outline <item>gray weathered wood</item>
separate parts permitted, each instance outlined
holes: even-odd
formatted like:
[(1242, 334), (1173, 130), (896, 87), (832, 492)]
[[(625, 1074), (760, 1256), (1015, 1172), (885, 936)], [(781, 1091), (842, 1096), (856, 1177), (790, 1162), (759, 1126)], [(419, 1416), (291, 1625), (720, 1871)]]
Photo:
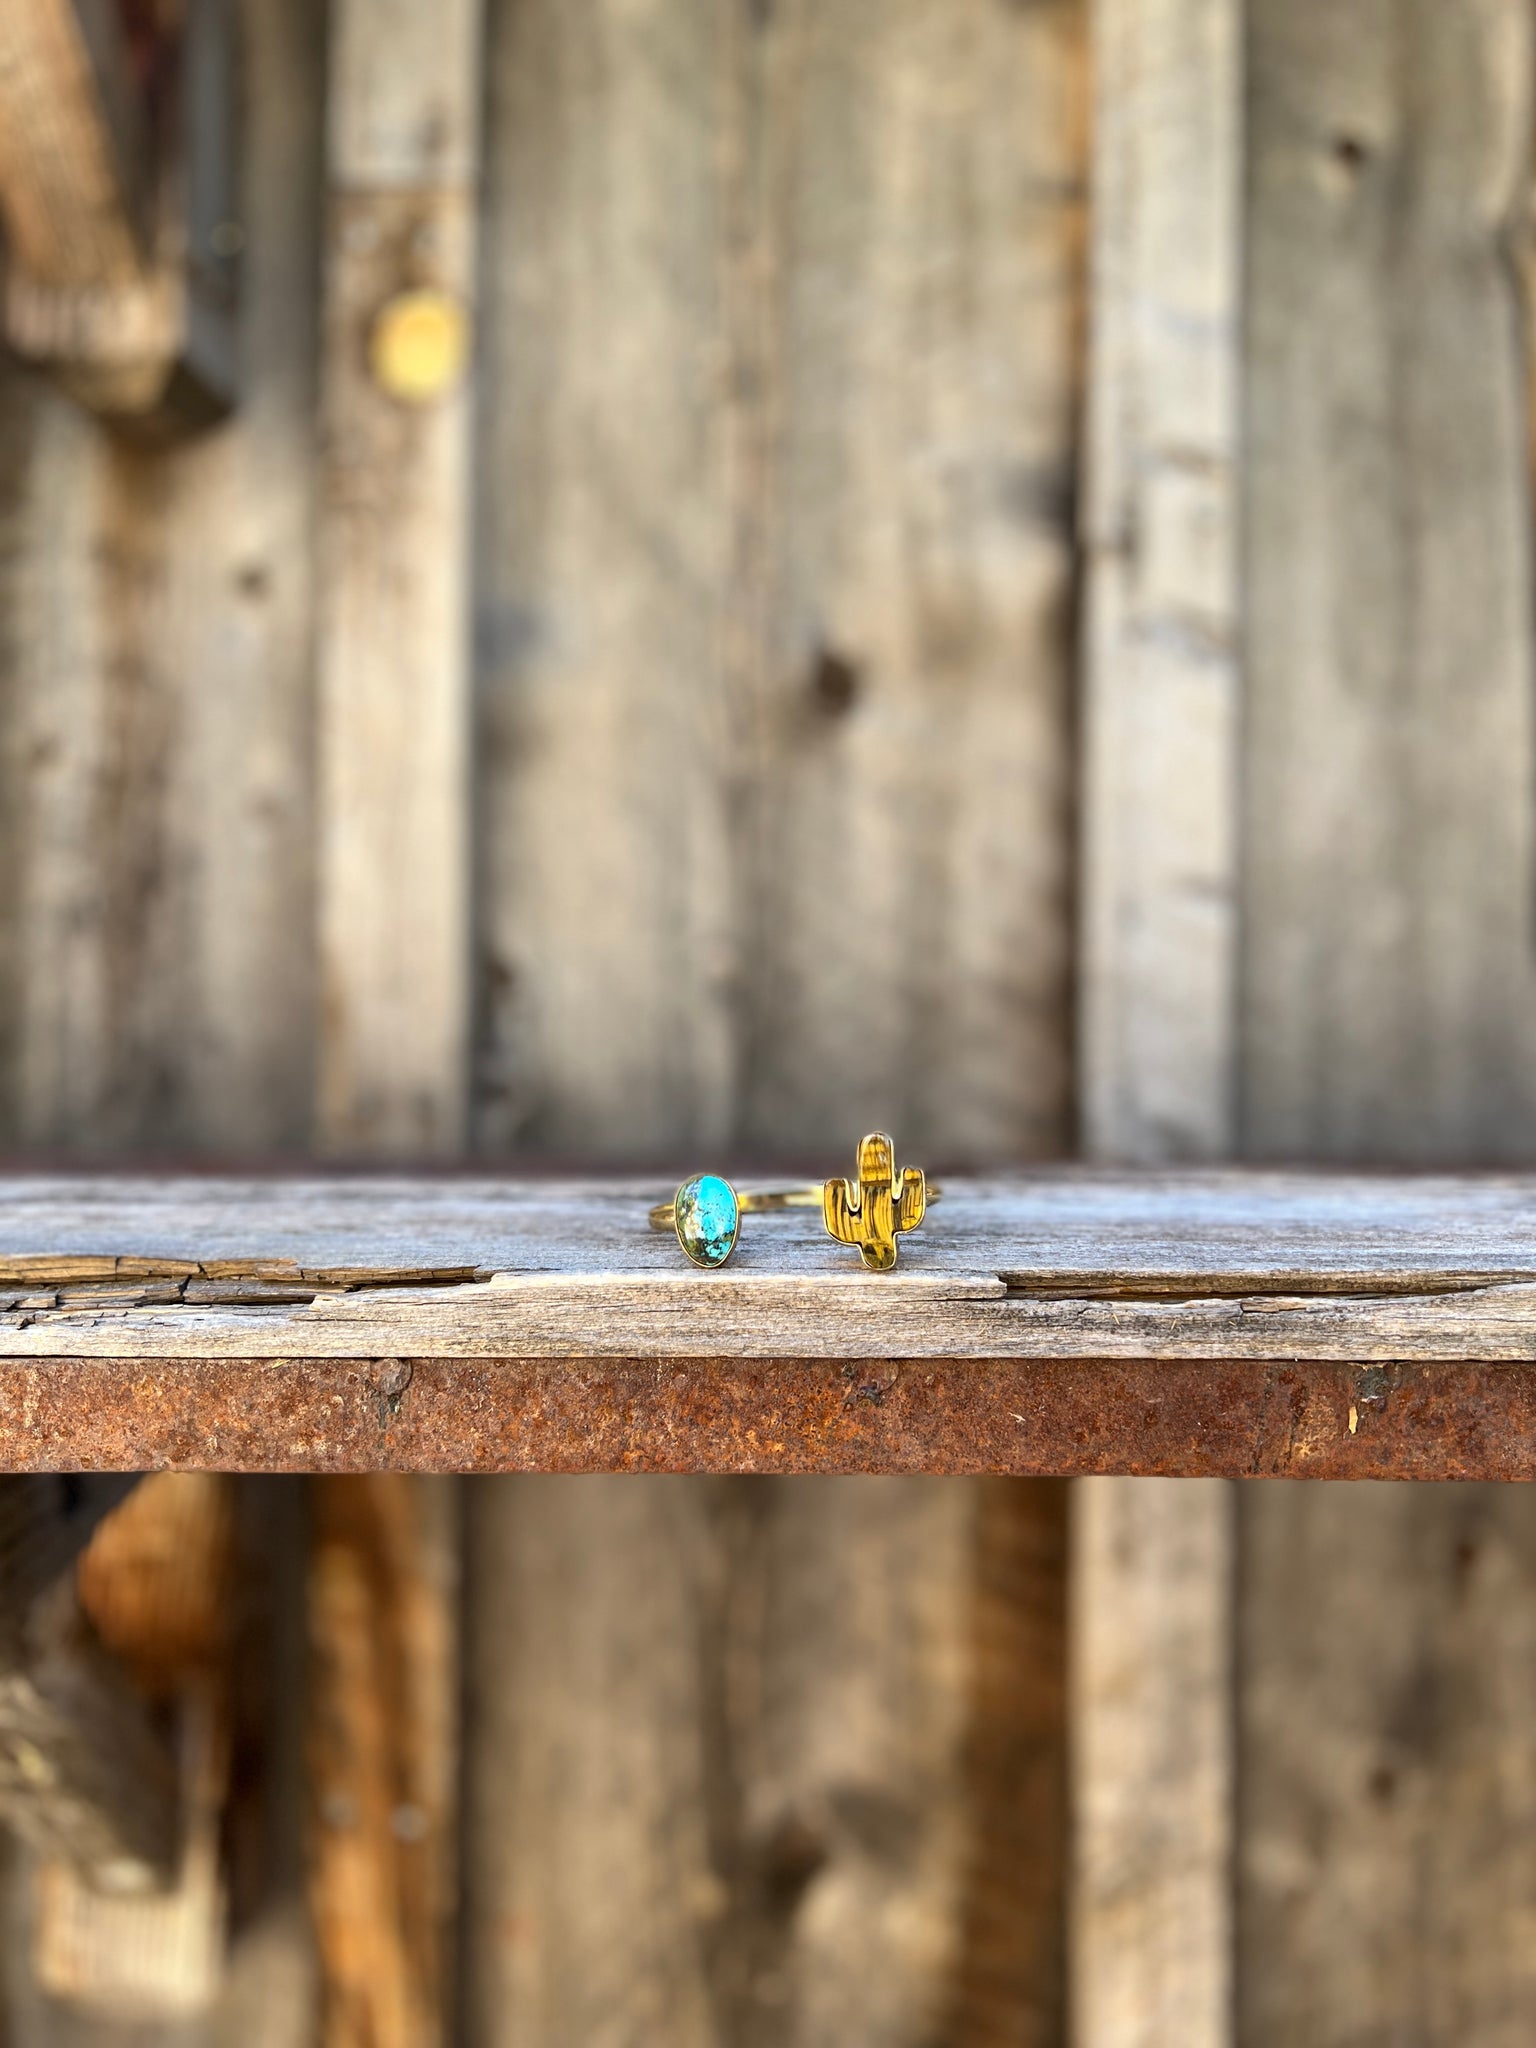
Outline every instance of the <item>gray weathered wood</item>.
[(484, 897), (478, 936), (477, 1132), (482, 1140), (615, 1156), (722, 1142), (731, 1131), (734, 1076), (731, 1018), (737, 888), (728, 857), (729, 731), (739, 712), (721, 692), (718, 657), (727, 555), (725, 455), (719, 421), (727, 367), (718, 294), (723, 256), (717, 164), (725, 133), (728, 9), (538, 2), (494, 11), (489, 24), (483, 485), (477, 555), (478, 646), (484, 725)]
[(1073, 1487), (1073, 1585), (1070, 1704), (1076, 1792), (1070, 1977), (1072, 2038), (1084, 2048), (1156, 2048), (1175, 2040), (1192, 2048), (1228, 2048), (1233, 1993), (1231, 1856), (1234, 1779), (1230, 1718), (1233, 1680), (1233, 1493), (1222, 1480), (1090, 1477)]
[(1075, 585), (1073, 513), (1088, 112), (1087, 10), (1075, 0), (1012, 8), (977, 0), (795, 0), (764, 12), (742, 55), (742, 107), (726, 163), (732, 560), (723, 680), (733, 704), (738, 1007), (736, 1132), (751, 1148), (821, 1153), (838, 1128), (895, 1128), (906, 1141), (979, 1163), (1061, 1151), (1069, 1141), (1070, 673)]
[(309, 1131), (311, 1074), (310, 633), (316, 236), (319, 187), (319, 54), (313, 9), (287, 4), (250, 9), (246, 30), (244, 395), (239, 419), (206, 440), (155, 455), (115, 447), (67, 401), (11, 366), (0, 377), (4, 446), (0, 519), (0, 808), (8, 852), (0, 947), (0, 1133), (29, 1149), (296, 1151)]
[[(1079, 1127), (1091, 1157), (1152, 1161), (1229, 1155), (1235, 1143), (1240, 694), (1238, 435), (1241, 379), (1243, 8), (1233, 0), (1096, 0), (1092, 18), (1095, 85), (1084, 529), (1087, 544), (1079, 897)], [(1077, 1653), (1073, 1716), (1077, 1834), (1072, 1902), (1072, 2036), (1081, 2048), (1137, 2048), (1170, 2039), (1225, 2048), (1230, 2010), (1230, 1505), (1212, 1484), (1098, 1480), (1077, 1497), (1072, 1571)], [(1116, 1333), (1152, 1339), (1139, 1313), (1111, 1312)], [(1159, 1319), (1164, 1337), (1194, 1328), (1176, 1311)]]
[[(457, 0), (421, 18), (387, 0), (348, 0), (336, 10), (329, 83), (330, 197), (326, 268), (324, 562), (318, 647), (319, 757), (317, 861), (321, 998), (317, 1134), (330, 1152), (405, 1156), (456, 1150), (464, 1136), (469, 987), (470, 670), (469, 665), (470, 388), (460, 350), (473, 290), (479, 0)], [(403, 387), (389, 355), (390, 324), (414, 304), (438, 338), (422, 382)]]
[(416, 1357), (661, 1355), (1113, 1358), (1536, 1359), (1536, 1181), (1510, 1176), (1408, 1179), (1223, 1171), (1132, 1176), (1059, 1170), (1008, 1180), (952, 1183), (891, 1274), (868, 1274), (803, 1211), (747, 1219), (734, 1264), (719, 1274), (690, 1268), (670, 1235), (644, 1226), (653, 1188), (634, 1182), (0, 1180), (0, 1352), (7, 1356)]
[[(1529, 1160), (1536, 1149), (1536, 804), (1528, 362), (1520, 255), (1529, 234), (1531, 15), (1513, 0), (1469, 8), (1390, 0), (1343, 12), (1321, 0), (1262, 0), (1250, 10), (1250, 235), (1245, 576), (1249, 602), (1243, 1117), (1249, 1151), (1408, 1161)], [(1528, 1584), (1536, 1503), (1524, 1488), (1496, 1494), (1272, 1488), (1244, 1499), (1240, 2038), (1255, 2048), (1412, 2040), (1422, 2048), (1523, 2042), (1536, 2030), (1536, 1993), (1525, 1935), (1536, 1901), (1530, 1820)]]
[(1511, 238), (1525, 231), (1530, 159), (1528, 12), (1514, 0), (1472, 9), (1380, 0), (1343, 20), (1326, 0), (1263, 0), (1253, 12), (1250, 357), (1245, 501), (1250, 683), (1247, 746), (1244, 1145), (1254, 1153), (1425, 1161), (1530, 1160), (1536, 1136), (1536, 666), (1533, 662), (1527, 364)]
[(737, 9), (547, 3), (504, 10), (492, 49), (485, 476), (479, 613), (489, 762), (478, 1121), (483, 1138), (605, 1158), (731, 1143), (818, 1152), (839, 1120), (892, 1121), (911, 1139), (986, 1158), (1061, 1146), (1066, 1128), (1066, 764), (1074, 386), (1084, 145), (1082, 10), (1071, 0), (1012, 11), (974, 0)]
[[(1013, 1948), (1054, 1916), (1015, 1876), (1016, 1848), (996, 1864), (998, 1823), (1027, 1828), (1049, 1894), (1059, 1822), (1059, 1736), (1030, 1696), (1036, 1668), (1049, 1701), (1060, 1543), (984, 1533), (1002, 1490), (908, 1482), (533, 1482), (474, 1490), (472, 1692), (479, 1777), (470, 1781), (469, 1907), (478, 1922), (514, 1931), (472, 1954), (468, 2029), (479, 2042), (663, 2038), (679, 2043), (1050, 2041), (1053, 1957), (1028, 1954), (1022, 1991)], [(977, 1563), (1004, 1577), (1013, 1617), (1000, 1644), (995, 1613), (972, 1605)], [(1015, 1913), (1004, 1940), (966, 1915)], [(1015, 1766), (1006, 1784), (992, 1775), (1000, 1742)], [(1011, 1673), (985, 1663), (1012, 1650), (1022, 1661)], [(1034, 1496), (1055, 1515), (1058, 1495)]]
[(1536, 1793), (1528, 1705), (1536, 1679), (1536, 1527), (1528, 1487), (1363, 1487), (1265, 1488), (1245, 1518), (1242, 1617), (1241, 2035), (1258, 2048), (1303, 2041), (1321, 2048), (1391, 2040), (1511, 2048), (1530, 2039), (1536, 2004), (1536, 1957), (1527, 1936), (1536, 1889)]
[(1098, 0), (1093, 16), (1096, 86), (1085, 532), (1088, 546), (1081, 858), (1080, 1106), (1085, 1145), (1094, 1156), (1154, 1161), (1229, 1153), (1235, 1096), (1239, 716), (1237, 457), (1240, 393), (1243, 16), (1238, 0)]

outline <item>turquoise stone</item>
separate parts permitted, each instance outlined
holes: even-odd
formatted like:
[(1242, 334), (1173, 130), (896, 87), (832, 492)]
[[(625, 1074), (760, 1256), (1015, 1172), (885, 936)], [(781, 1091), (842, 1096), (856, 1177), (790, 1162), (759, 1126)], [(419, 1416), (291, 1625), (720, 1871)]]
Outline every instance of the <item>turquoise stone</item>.
[(739, 1222), (737, 1196), (729, 1183), (717, 1175), (707, 1174), (694, 1177), (680, 1187), (675, 1198), (675, 1228), (680, 1243), (687, 1256), (697, 1264), (713, 1268), (724, 1264), (734, 1250)]

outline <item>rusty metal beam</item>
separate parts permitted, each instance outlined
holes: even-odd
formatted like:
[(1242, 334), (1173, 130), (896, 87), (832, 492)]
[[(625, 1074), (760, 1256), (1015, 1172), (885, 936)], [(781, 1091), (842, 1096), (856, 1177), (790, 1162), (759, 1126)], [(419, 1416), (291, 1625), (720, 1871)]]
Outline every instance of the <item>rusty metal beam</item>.
[(1502, 1362), (1382, 1364), (1169, 1359), (1103, 1360), (380, 1360), (235, 1361), (53, 1358), (0, 1365), (0, 1464), (14, 1468), (117, 1470), (136, 1468), (355, 1471), (389, 1468), (445, 1471), (1156, 1474), (1301, 1478), (1536, 1479), (1536, 1367)]

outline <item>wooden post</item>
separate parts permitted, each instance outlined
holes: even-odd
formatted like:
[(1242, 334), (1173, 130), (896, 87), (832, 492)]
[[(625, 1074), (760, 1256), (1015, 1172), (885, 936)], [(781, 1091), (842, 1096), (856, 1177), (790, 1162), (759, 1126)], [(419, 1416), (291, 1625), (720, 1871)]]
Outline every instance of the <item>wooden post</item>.
[(319, 642), (320, 1144), (334, 1154), (451, 1153), (464, 1139), (469, 971), (469, 366), (478, 121), (478, 0), (417, 9), (380, 0), (343, 0), (335, 13), (330, 84), (324, 479), (326, 498)]
[(0, 16), (0, 209), (4, 214), (11, 259), (42, 284), (87, 288), (131, 285), (141, 278), (148, 251), (148, 160), (143, 107), (132, 80), (124, 39), (115, 8), (66, 0), (12, 0)]
[[(226, 1944), (225, 1811), (231, 1764), (230, 1650), (236, 1599), (232, 1484), (223, 1475), (160, 1474), (145, 1481), (95, 1535), (76, 1573), (79, 1604), (97, 1639), (132, 1674), (140, 1714), (146, 1701), (174, 1717), (177, 1756), (176, 1845), (168, 1883), (148, 1894), (105, 1893), (87, 1871), (54, 1855), (41, 1859), (36, 1874), (33, 1958), (38, 1984), (49, 1996), (107, 2018), (182, 2019), (209, 2007), (221, 1986)], [(108, 1754), (121, 1742), (117, 1726), (107, 1725), (101, 1743)]]
[(152, 1889), (169, 1877), (174, 1845), (174, 1783), (170, 1756), (150, 1724), (145, 1706), (81, 1622), (65, 1569), (104, 1513), (127, 1492), (121, 1480), (15, 1476), (0, 1483), (0, 1816), (35, 1847), (56, 1854), (106, 1890)]
[[(1235, 1147), (1238, 657), (1236, 470), (1239, 388), (1242, 11), (1236, 0), (1096, 0), (1093, 22), (1096, 92), (1089, 409), (1085, 486), (1088, 569), (1079, 1045), (1084, 1145), (1092, 1156), (1143, 1160), (1219, 1156)], [(1074, 1495), (1072, 1569), (1075, 1840), (1070, 2000), (1076, 2048), (1221, 2048), (1231, 2038), (1233, 1761), (1231, 1730), (1233, 1537), (1230, 1492), (1220, 1481), (1081, 1481)]]
[(4, 336), (17, 353), (40, 364), (89, 407), (120, 423), (159, 427), (203, 424), (226, 411), (234, 395), (237, 256), (245, 238), (234, 195), (234, 34), (229, 0), (188, 0), (173, 36), (162, 31), (133, 53), (112, 0), (10, 0), (0, 20), (0, 205), (11, 249), (3, 290)]
[(454, 1787), (457, 1758), (457, 1487), (450, 1478), (388, 1473), (317, 1481), (313, 1490), (315, 1538), (308, 1599), (312, 1662), (310, 1721), (312, 1907), (324, 1981), (322, 2037), (326, 2048), (432, 2048), (451, 2036)]

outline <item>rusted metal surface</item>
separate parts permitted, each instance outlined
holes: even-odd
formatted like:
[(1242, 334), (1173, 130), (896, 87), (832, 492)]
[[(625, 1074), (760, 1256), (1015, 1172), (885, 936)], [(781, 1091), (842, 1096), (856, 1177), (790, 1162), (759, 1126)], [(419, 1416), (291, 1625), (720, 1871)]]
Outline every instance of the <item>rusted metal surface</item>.
[(654, 1360), (315, 1360), (273, 1362), (101, 1360), (8, 1361), (0, 1371), (0, 1465), (13, 1470), (200, 1469), (354, 1471), (388, 1468), (448, 1471), (1160, 1474), (1310, 1478), (1521, 1479), (1536, 1477), (1536, 1367), (1504, 1363), (1374, 1365), (1187, 1360), (658, 1361)]

